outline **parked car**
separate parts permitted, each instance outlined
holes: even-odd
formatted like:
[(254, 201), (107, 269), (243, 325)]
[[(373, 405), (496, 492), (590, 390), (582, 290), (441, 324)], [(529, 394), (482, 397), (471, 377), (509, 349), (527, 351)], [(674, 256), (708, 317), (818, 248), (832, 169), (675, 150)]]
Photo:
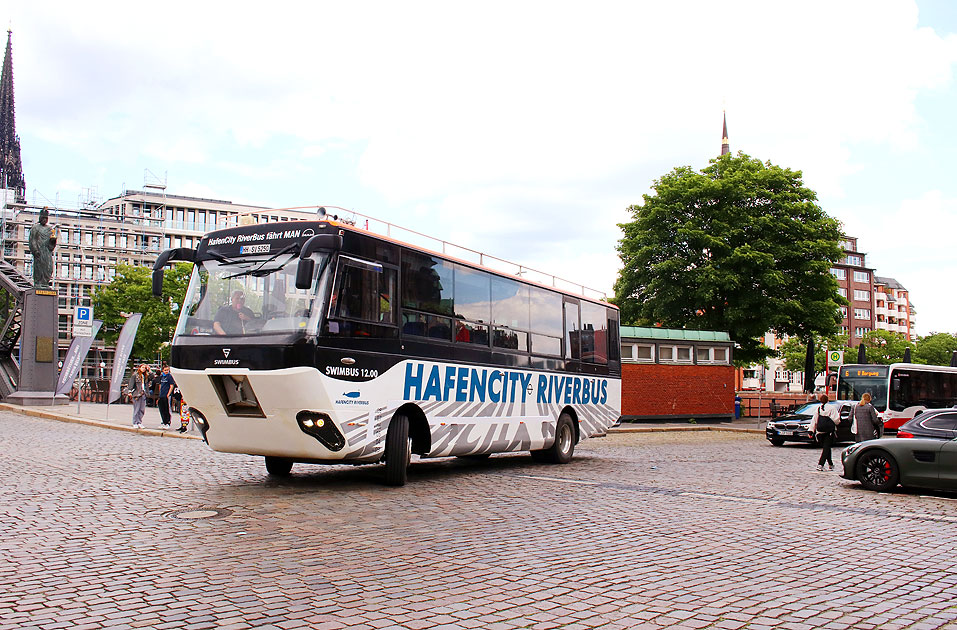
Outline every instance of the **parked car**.
[[(820, 406), (820, 402), (812, 402), (801, 406), (792, 413), (769, 421), (766, 427), (766, 437), (773, 446), (781, 446), (788, 441), (807, 443), (814, 443), (814, 439), (809, 433), (809, 426), (814, 411)], [(839, 400), (827, 403), (828, 408), (838, 408), (841, 421), (837, 427), (835, 442), (846, 442), (855, 441), (851, 429), (850, 410), (856, 401)]]
[(957, 438), (957, 408), (935, 409), (927, 410), (901, 425), (897, 434), (897, 438), (923, 438), (949, 440)]
[(957, 490), (957, 440), (946, 440), (924, 438), (901, 439), (897, 438), (883, 438), (857, 443), (845, 448), (841, 455), (843, 467), (842, 478), (859, 481), (865, 488), (878, 491), (888, 491), (898, 485), (923, 487), (947, 490)]

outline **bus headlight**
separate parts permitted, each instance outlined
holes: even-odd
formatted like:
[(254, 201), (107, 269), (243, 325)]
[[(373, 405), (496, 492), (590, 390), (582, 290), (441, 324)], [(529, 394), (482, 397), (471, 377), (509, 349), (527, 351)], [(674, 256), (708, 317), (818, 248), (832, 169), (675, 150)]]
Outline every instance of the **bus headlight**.
[(332, 421), (330, 416), (322, 412), (303, 410), (298, 413), (296, 417), (301, 430), (308, 435), (312, 436), (331, 451), (338, 451), (345, 447), (345, 439)]

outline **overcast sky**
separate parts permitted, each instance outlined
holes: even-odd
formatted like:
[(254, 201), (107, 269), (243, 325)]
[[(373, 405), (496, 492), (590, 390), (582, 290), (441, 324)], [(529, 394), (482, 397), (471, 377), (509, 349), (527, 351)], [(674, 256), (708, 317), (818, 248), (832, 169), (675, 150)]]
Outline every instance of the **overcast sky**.
[(894, 277), (911, 291), (919, 333), (957, 332), (957, 293), (950, 283), (957, 275), (957, 84), (957, 3), (949, 0), (754, 2), (580, 2), (150, 3), (2, 2), (0, 12), (12, 29), (16, 105), (28, 200), (74, 207), (92, 191), (102, 200), (142, 187), (146, 170), (168, 181), (168, 192), (280, 207), (333, 203), (611, 292), (620, 265), (614, 249), (629, 205), (639, 203), (655, 179), (681, 164), (701, 168), (720, 151), (722, 110), (726, 108), (732, 149), (800, 171), (826, 211), (844, 223), (879, 275)]

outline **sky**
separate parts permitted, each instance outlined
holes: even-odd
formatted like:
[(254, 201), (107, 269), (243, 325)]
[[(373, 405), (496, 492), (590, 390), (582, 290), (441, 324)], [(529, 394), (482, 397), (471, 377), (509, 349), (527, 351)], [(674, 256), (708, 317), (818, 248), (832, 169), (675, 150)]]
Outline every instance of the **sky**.
[(166, 179), (167, 192), (276, 207), (338, 205), (611, 293), (620, 265), (615, 248), (632, 204), (640, 204), (657, 179), (679, 165), (703, 168), (720, 151), (722, 112), (726, 110), (731, 149), (801, 172), (825, 211), (842, 222), (878, 275), (894, 277), (910, 291), (918, 333), (957, 332), (957, 296), (948, 283), (957, 275), (957, 116), (957, 3), (947, 0), (598, 2), (273, 2), (63, 3), (2, 0), (0, 14), (12, 29), (16, 114), (29, 201), (68, 207), (142, 188), (146, 177)]

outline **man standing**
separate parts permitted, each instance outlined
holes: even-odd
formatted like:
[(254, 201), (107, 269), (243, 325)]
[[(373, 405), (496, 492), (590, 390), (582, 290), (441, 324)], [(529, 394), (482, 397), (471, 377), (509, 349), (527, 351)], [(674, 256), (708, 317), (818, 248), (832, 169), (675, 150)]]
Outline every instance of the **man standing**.
[(33, 282), (35, 288), (50, 288), (53, 272), (53, 260), (52, 253), (56, 246), (57, 236), (56, 229), (47, 225), (50, 216), (47, 208), (43, 208), (40, 213), (38, 222), (31, 227), (29, 237), (29, 247), (33, 257)]
[(171, 425), (171, 418), (170, 409), (171, 398), (175, 383), (171, 374), (168, 364), (164, 363), (162, 367), (162, 373), (160, 377), (160, 383), (158, 405), (161, 418), (161, 429), (169, 429)]

